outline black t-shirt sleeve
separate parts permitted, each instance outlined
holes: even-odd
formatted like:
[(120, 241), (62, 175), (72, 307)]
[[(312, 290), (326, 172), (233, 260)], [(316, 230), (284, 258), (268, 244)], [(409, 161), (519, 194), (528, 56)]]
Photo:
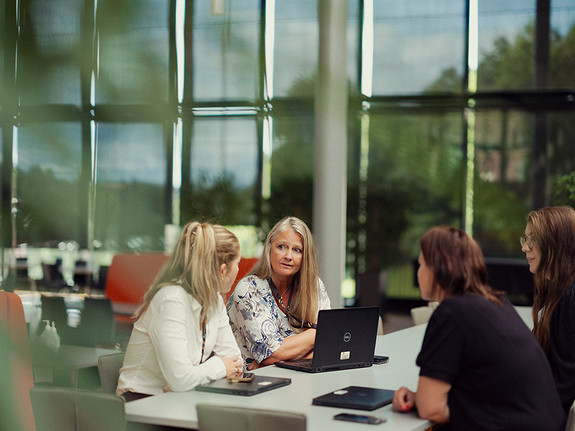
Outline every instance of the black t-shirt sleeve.
[(562, 403), (565, 409), (571, 406), (575, 398), (575, 286), (571, 286), (565, 293), (559, 302), (553, 314), (551, 325), (551, 346), (549, 354), (549, 359)]
[(433, 378), (453, 384), (454, 380), (460, 373), (462, 360), (466, 346), (464, 331), (458, 324), (453, 312), (446, 304), (442, 304), (434, 312), (428, 324), (421, 349), (416, 362), (420, 369), (420, 376)]

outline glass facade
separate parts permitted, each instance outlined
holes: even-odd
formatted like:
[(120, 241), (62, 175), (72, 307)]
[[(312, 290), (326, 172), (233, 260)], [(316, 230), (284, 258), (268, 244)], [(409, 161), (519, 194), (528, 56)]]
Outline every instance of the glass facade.
[[(262, 236), (275, 221), (290, 213), (312, 225), (314, 194), (314, 100), (319, 60), (319, 0), (214, 2), (183, 0), (81, 0), (27, 1), (5, 0), (0, 12), (0, 114), (2, 250), (52, 248), (66, 242), (93, 253), (164, 251), (166, 226), (199, 219), (252, 228)], [(419, 295), (413, 285), (412, 261), (417, 257), (417, 237), (434, 224), (449, 224), (465, 228), (477, 238), (487, 257), (514, 259), (522, 257), (518, 243), (527, 212), (533, 207), (571, 202), (565, 190), (575, 169), (575, 5), (569, 0), (536, 1), (458, 0), (431, 3), (421, 0), (349, 0), (346, 51), (349, 88), (347, 215), (347, 275), (353, 279), (367, 273), (386, 273), (388, 295), (411, 297)]]

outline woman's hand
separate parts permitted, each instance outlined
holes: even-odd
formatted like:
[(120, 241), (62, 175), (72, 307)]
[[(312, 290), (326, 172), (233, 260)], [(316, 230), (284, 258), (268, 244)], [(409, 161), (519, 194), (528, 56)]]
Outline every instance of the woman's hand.
[(398, 412), (407, 412), (411, 410), (415, 405), (415, 393), (405, 387), (402, 387), (395, 391), (392, 404), (392, 410)]
[(235, 377), (239, 375), (243, 374), (243, 363), (242, 359), (238, 356), (234, 356), (232, 357), (220, 357), (224, 364), (226, 368), (226, 378)]

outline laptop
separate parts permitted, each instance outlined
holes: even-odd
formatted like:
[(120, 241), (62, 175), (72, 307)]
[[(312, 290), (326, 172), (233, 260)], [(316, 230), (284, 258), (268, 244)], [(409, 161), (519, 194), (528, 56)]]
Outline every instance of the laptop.
[(195, 390), (198, 391), (218, 393), (245, 396), (251, 396), (287, 385), (291, 384), (291, 379), (287, 378), (271, 377), (256, 375), (253, 381), (249, 382), (230, 382), (226, 379), (220, 379), (201, 385), (196, 386)]
[(373, 364), (379, 317), (379, 307), (355, 307), (325, 310), (319, 310), (313, 358), (309, 359), (277, 361), (274, 365), (284, 368), (313, 373), (354, 368), (369, 367)]
[(391, 403), (393, 399), (394, 390), (357, 386), (349, 386), (335, 391), (312, 399), (312, 405), (363, 410), (373, 410), (382, 407)]

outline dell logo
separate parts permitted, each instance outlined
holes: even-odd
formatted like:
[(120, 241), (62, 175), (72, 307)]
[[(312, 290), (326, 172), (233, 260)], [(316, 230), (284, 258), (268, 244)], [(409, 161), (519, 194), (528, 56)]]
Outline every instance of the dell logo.
[(351, 333), (347, 332), (346, 332), (343, 337), (344, 342), (348, 343), (351, 339)]

